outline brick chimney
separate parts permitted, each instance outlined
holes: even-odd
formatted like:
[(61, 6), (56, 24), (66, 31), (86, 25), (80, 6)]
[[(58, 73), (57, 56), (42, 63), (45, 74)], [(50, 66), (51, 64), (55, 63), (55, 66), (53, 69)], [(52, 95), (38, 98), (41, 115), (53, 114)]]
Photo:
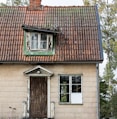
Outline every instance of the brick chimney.
[(43, 0), (30, 0), (30, 5), (28, 6), (32, 9), (36, 9), (35, 10), (40, 8), (41, 6), (41, 1)]

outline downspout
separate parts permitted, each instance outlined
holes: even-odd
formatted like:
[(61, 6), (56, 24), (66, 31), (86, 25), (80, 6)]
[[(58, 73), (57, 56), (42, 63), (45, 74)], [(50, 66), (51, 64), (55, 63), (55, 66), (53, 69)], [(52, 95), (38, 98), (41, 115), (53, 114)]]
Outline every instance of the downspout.
[(97, 119), (100, 119), (100, 87), (99, 74), (99, 63), (97, 63), (96, 66), (96, 76), (97, 84), (96, 82), (97, 86), (97, 99), (96, 97), (97, 101)]

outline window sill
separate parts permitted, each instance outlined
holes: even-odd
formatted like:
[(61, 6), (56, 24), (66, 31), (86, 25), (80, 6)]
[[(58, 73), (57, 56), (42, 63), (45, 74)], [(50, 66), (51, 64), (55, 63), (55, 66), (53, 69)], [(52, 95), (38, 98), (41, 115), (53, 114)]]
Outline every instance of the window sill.
[(63, 102), (65, 103), (59, 102), (59, 105), (83, 105), (83, 103), (71, 103)]
[(31, 50), (29, 51), (24, 51), (24, 55), (31, 56), (48, 56), (56, 54), (55, 53), (54, 49), (53, 51), (47, 51), (43, 50), (39, 51), (35, 50)]

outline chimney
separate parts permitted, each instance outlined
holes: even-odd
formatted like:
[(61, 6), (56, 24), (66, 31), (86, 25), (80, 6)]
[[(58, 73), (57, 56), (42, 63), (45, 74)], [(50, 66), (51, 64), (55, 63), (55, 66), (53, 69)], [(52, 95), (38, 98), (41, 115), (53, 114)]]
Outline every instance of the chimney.
[(29, 7), (34, 10), (39, 9), (41, 6), (41, 1), (43, 0), (30, 0), (30, 6)]

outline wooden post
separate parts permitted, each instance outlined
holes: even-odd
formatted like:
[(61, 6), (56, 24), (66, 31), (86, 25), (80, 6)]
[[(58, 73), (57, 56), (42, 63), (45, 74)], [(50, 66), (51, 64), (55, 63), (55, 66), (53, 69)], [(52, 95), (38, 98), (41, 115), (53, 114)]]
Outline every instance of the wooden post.
[(30, 103), (30, 78), (29, 76), (27, 81), (28, 85), (28, 89), (27, 89), (28, 91), (27, 98), (28, 96), (27, 101), (27, 112), (26, 116), (29, 117), (29, 113)]
[(48, 77), (47, 82), (47, 100), (48, 98), (47, 103), (47, 108), (48, 106), (47, 111), (47, 115), (49, 119), (50, 117), (50, 77)]

